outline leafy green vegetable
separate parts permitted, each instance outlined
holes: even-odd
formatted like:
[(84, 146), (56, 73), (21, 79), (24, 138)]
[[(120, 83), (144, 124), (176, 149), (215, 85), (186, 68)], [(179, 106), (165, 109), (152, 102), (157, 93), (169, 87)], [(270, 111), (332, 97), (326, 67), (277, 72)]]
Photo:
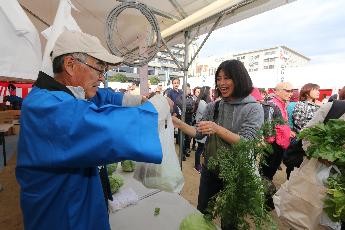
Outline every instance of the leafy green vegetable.
[(114, 174), (110, 176), (109, 177), (110, 186), (112, 194), (116, 193), (124, 183), (123, 177), (117, 174)]
[(345, 221), (345, 179), (344, 172), (343, 174), (339, 174), (333, 175), (334, 176), (328, 178), (327, 182), (328, 186), (327, 193), (328, 195), (324, 201), (324, 210), (332, 221), (338, 222), (339, 221)]
[(160, 212), (160, 208), (158, 207), (156, 207), (154, 211), (154, 216), (160, 215), (159, 214)]
[(298, 137), (306, 140), (310, 142), (310, 146), (308, 148), (306, 152), (307, 155), (314, 158), (319, 158), (330, 161), (339, 166), (345, 166), (345, 121), (338, 119), (331, 119), (325, 124), (321, 123), (316, 125), (316, 126), (304, 129), (299, 135)]
[(331, 119), (325, 124), (321, 123), (309, 128), (304, 129), (299, 135), (299, 138), (307, 140), (310, 144), (305, 154), (314, 158), (327, 160), (338, 166), (342, 173), (331, 176), (327, 179), (327, 195), (324, 201), (324, 210), (328, 216), (333, 221), (345, 221), (345, 145), (345, 121), (340, 119)]
[(122, 170), (125, 172), (133, 172), (135, 168), (135, 163), (133, 161), (129, 160), (125, 160), (121, 162)]
[(181, 223), (180, 222), (179, 230), (217, 230), (217, 229), (214, 223), (210, 220), (206, 218), (201, 214), (197, 213), (192, 213), (183, 219)]
[(208, 168), (219, 171), (219, 178), (223, 180), (224, 187), (219, 193), (215, 195), (209, 203), (208, 209), (213, 218), (220, 216), (222, 220), (225, 224), (236, 225), (238, 229), (250, 229), (249, 223), (253, 222), (258, 229), (274, 229), (275, 225), (270, 215), (265, 207), (265, 198), (266, 188), (265, 183), (257, 173), (255, 167), (256, 159), (262, 157), (266, 148), (265, 144), (263, 144), (260, 138), (253, 140), (241, 140), (238, 144), (229, 145), (223, 142), (223, 146), (218, 149), (217, 153), (209, 159)]
[(107, 169), (108, 175), (111, 175), (116, 171), (118, 163), (112, 163), (114, 164), (109, 164), (107, 165)]
[(280, 118), (276, 118), (276, 119), (264, 123), (259, 131), (262, 136), (267, 137), (275, 136), (276, 134), (275, 126), (278, 125), (282, 125), (286, 124), (286, 121), (284, 119)]

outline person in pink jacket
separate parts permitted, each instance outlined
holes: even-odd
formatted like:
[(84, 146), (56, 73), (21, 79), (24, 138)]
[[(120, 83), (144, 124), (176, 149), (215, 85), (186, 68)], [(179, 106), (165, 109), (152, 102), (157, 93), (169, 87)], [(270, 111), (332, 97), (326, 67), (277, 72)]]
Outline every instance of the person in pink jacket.
[(267, 156), (265, 160), (266, 160), (266, 165), (261, 165), (261, 174), (270, 180), (273, 180), (273, 177), (281, 164), (284, 150), (289, 146), (290, 142), (290, 137), (294, 137), (295, 133), (291, 131), (290, 126), (289, 128), (288, 122), (287, 103), (292, 95), (293, 91), (293, 87), (290, 83), (286, 82), (281, 82), (276, 85), (275, 90), (275, 94), (273, 98), (268, 102), (274, 109), (276, 114), (277, 113), (279, 114), (274, 117), (279, 117), (287, 123), (285, 124), (276, 125), (275, 130), (276, 128), (276, 135), (270, 138), (269, 142), (272, 143), (273, 153)]

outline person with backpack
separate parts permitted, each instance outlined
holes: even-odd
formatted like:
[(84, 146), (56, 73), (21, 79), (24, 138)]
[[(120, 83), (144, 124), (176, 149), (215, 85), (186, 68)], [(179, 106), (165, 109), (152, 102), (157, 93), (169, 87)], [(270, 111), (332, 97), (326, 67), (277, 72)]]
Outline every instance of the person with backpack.
[[(205, 86), (201, 88), (195, 103), (195, 109), (194, 107), (195, 115), (195, 121), (197, 125), (200, 120), (201, 120), (207, 106), (207, 104), (211, 102), (210, 92), (210, 88), (209, 86)], [(204, 147), (207, 137), (205, 137), (201, 140), (195, 140), (199, 143), (195, 152), (195, 163), (194, 167), (200, 174), (201, 170), (200, 157), (204, 150)]]
[[(222, 180), (218, 176), (217, 172), (212, 170), (208, 169), (208, 158), (212, 155), (216, 154), (217, 150), (217, 143), (218, 139), (230, 144), (236, 144), (242, 139), (253, 139), (257, 137), (257, 133), (263, 123), (264, 117), (262, 108), (250, 94), (253, 88), (251, 79), (245, 67), (241, 61), (235, 60), (228, 60), (221, 63), (216, 72), (215, 77), (215, 86), (221, 99), (208, 104), (202, 117), (196, 128), (185, 123), (173, 116), (174, 126), (186, 134), (200, 140), (206, 136), (208, 136), (207, 140), (205, 144), (205, 149), (204, 153), (205, 161), (202, 165), (197, 208), (203, 213), (207, 213), (206, 209), (210, 199), (222, 189), (224, 185)], [(233, 224), (225, 225), (222, 220), (222, 230), (237, 229)]]
[[(193, 121), (194, 106), (195, 102), (193, 95), (191, 93), (190, 85), (188, 82), (186, 85), (186, 104), (185, 121), (188, 125), (192, 125)], [(183, 148), (183, 156), (182, 160), (186, 161), (186, 157), (189, 157), (190, 155), (190, 149), (191, 137), (190, 137), (187, 135), (185, 135), (184, 143)], [(183, 94), (176, 98), (176, 105), (178, 109), (178, 113), (181, 117), (182, 113), (182, 100)]]
[[(194, 101), (196, 102), (199, 95), (200, 93), (201, 87), (197, 86), (198, 87), (195, 87), (193, 91), (193, 95)], [(193, 112), (194, 110), (192, 121), (192, 123), (195, 127), (196, 123), (196, 118), (195, 120), (196, 112), (196, 103), (194, 105), (194, 107)], [(192, 138), (192, 150), (196, 150), (195, 145), (196, 147), (196, 142), (195, 138)]]
[(264, 160), (265, 162), (261, 164), (261, 168), (260, 171), (261, 175), (268, 179), (268, 180), (272, 181), (274, 176), (279, 168), (283, 158), (283, 153), (288, 147), (290, 143), (290, 138), (295, 136), (295, 132), (292, 132), (288, 124), (287, 104), (293, 92), (293, 88), (291, 84), (287, 82), (281, 82), (277, 84), (275, 90), (275, 94), (273, 99), (267, 102), (267, 105), (272, 108), (270, 109), (273, 117), (272, 117), (275, 124), (275, 135), (266, 140), (272, 145), (273, 153), (266, 155)]
[[(268, 124), (273, 128), (273, 125), (276, 120), (281, 119), (282, 119), (281, 113), (278, 107), (273, 104), (266, 101), (265, 100), (263, 96), (260, 92), (258, 88), (253, 88), (251, 95), (255, 98), (258, 103), (260, 103), (264, 112), (264, 122)], [(267, 188), (267, 194), (265, 194), (266, 204), (269, 209), (274, 209), (274, 206), (272, 197), (275, 192), (276, 192), (276, 188), (274, 184), (271, 180), (266, 177), (262, 175), (262, 171), (261, 172), (262, 178), (265, 182), (266, 180)], [(264, 164), (265, 164), (265, 161), (259, 163)], [(263, 170), (261, 165), (260, 170)], [(269, 154), (268, 151), (267, 154)]]

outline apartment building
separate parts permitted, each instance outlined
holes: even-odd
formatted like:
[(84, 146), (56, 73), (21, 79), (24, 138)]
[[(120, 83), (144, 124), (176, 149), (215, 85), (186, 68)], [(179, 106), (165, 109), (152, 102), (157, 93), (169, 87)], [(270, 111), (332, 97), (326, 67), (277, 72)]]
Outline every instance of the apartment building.
[[(175, 63), (173, 59), (167, 51), (160, 51), (162, 52), (158, 52), (155, 58), (149, 62), (149, 75), (153, 75), (157, 76), (161, 79), (162, 77), (166, 78), (175, 77), (183, 77), (183, 71), (180, 71)], [(179, 44), (171, 47), (170, 50), (171, 52), (180, 64), (182, 66), (183, 66), (184, 60), (184, 55), (185, 53), (183, 44)]]
[(242, 61), (249, 72), (254, 72), (262, 70), (280, 69), (305, 66), (310, 60), (309, 58), (285, 46), (278, 46), (270, 48), (252, 51), (248, 52), (240, 53), (233, 55), (233, 58)]
[(256, 50), (252, 51), (234, 54), (229, 54), (221, 56), (215, 56), (202, 59), (198, 60), (196, 65), (195, 74), (196, 77), (205, 76), (209, 76), (214, 75), (217, 68), (222, 61), (230, 59), (235, 59), (239, 60), (243, 62), (249, 73), (263, 71), (268, 70), (272, 70), (269, 72), (275, 72), (283, 74), (285, 68), (300, 67), (305, 66), (311, 59), (285, 46), (272, 47), (272, 48)]

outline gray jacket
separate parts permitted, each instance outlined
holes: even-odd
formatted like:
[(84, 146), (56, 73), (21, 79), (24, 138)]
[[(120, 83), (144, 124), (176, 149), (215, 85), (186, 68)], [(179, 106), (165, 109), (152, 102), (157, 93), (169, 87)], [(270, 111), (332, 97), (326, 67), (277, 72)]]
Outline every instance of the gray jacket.
[[(200, 100), (198, 105), (198, 109), (197, 109), (195, 118), (196, 122), (200, 122), (198, 121), (202, 120), (203, 115), (207, 107), (207, 103), (203, 100)], [(195, 140), (199, 143), (205, 143), (207, 138), (206, 135), (202, 140), (197, 139)]]
[[(258, 103), (256, 101), (251, 95), (231, 101), (224, 101), (222, 98), (219, 104), (219, 109), (218, 118), (215, 122), (219, 125), (237, 134), (242, 138), (247, 139), (252, 139), (257, 136), (257, 132), (261, 127), (264, 121), (264, 114), (262, 106)], [(202, 120), (213, 121), (213, 117), (215, 106), (215, 101), (208, 104), (203, 116)], [(196, 139), (202, 139), (203, 135), (197, 132)]]

